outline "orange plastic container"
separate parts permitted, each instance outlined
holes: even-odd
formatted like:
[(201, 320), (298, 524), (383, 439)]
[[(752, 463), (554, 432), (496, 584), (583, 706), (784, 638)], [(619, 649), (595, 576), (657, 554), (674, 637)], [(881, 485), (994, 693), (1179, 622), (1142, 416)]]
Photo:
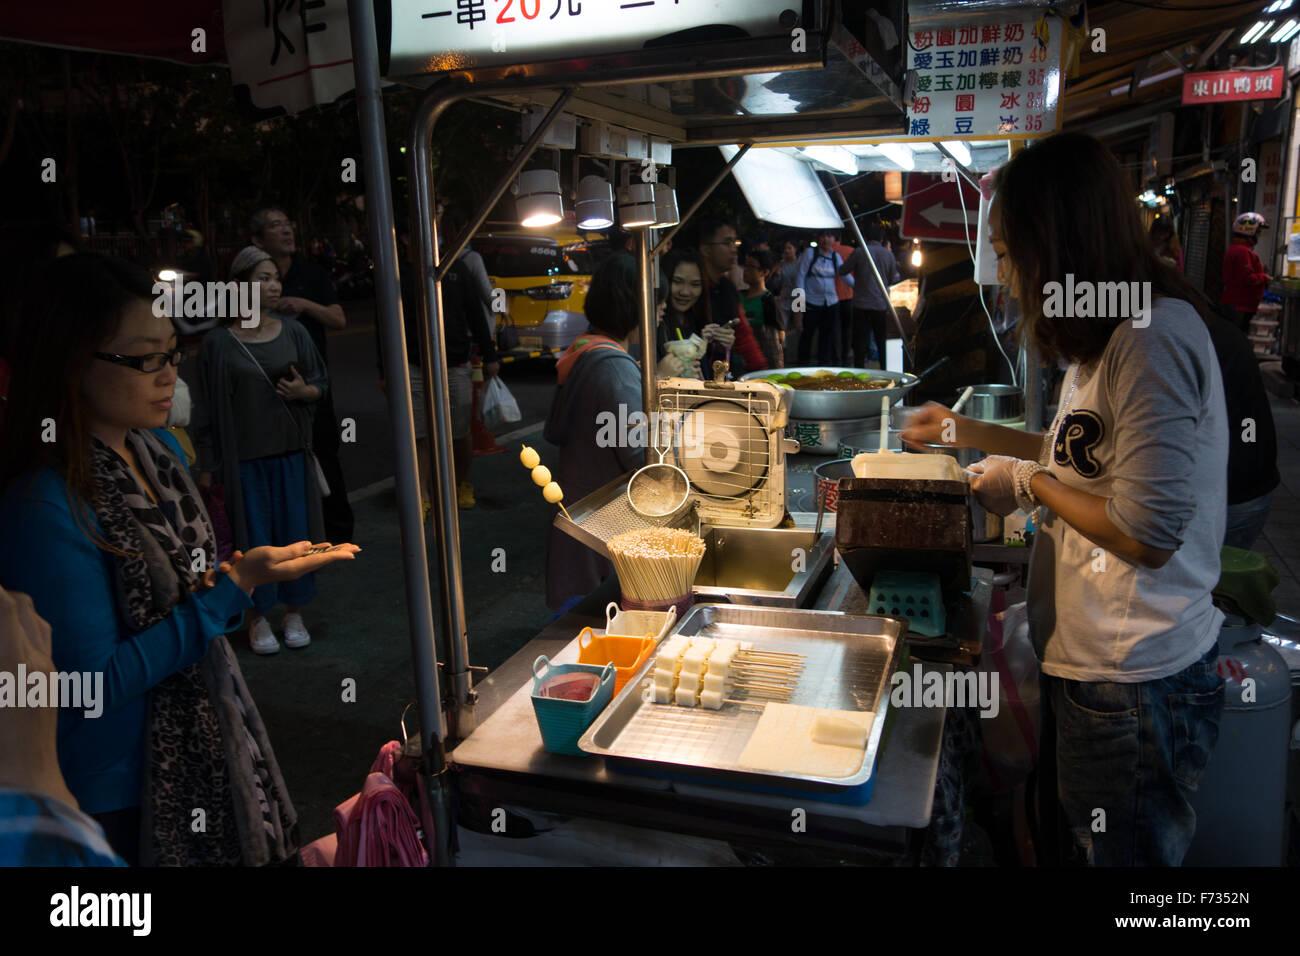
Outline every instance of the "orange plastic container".
[(613, 663), (616, 669), (615, 676), (614, 694), (617, 695), (630, 678), (644, 665), (653, 652), (656, 642), (654, 635), (639, 637), (617, 636), (596, 636), (592, 628), (587, 627), (579, 634), (579, 663), (594, 665)]

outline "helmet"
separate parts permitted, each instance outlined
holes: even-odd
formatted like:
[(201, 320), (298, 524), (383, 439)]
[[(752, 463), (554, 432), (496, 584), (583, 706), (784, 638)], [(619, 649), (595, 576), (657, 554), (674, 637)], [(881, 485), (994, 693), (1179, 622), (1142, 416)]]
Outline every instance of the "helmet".
[(1267, 228), (1268, 224), (1263, 216), (1255, 212), (1241, 213), (1233, 222), (1232, 233), (1253, 237), (1262, 229)]

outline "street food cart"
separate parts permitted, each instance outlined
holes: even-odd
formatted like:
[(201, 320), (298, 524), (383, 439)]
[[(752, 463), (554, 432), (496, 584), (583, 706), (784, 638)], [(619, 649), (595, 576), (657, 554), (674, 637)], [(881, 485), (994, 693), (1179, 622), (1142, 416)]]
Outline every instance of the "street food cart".
[[(912, 833), (930, 823), (949, 713), (945, 706), (894, 706), (885, 720), (891, 676), (910, 653), (916, 679), (974, 663), (988, 610), (991, 574), (971, 575), (970, 525), (961, 514), (944, 573), (960, 585), (951, 600), (943, 646), (904, 645), (899, 617), (880, 614), (851, 576), (869, 554), (907, 555), (906, 537), (877, 536), (879, 491), (869, 483), (852, 491), (863, 501), (855, 519), (841, 489), (836, 543), (859, 560), (835, 563), (821, 536), (822, 515), (789, 512), (783, 481), (786, 452), (780, 392), (771, 384), (717, 383), (718, 391), (689, 398), (717, 405), (723, 389), (747, 385), (745, 402), (769, 402), (755, 427), (771, 437), (763, 505), (745, 500), (746, 515), (769, 514), (764, 531), (808, 534), (819, 579), (799, 589), (798, 609), (764, 610), (777, 601), (753, 600), (748, 622), (786, 632), (812, 620), (824, 642), (849, 659), (846, 636), (892, 639), (872, 678), (879, 718), (856, 791), (814, 784), (807, 773), (779, 788), (757, 774), (690, 773), (704, 765), (693, 760), (620, 760), (588, 729), (580, 757), (547, 753), (529, 701), (541, 656), (560, 666), (576, 659), (580, 631), (605, 624), (601, 609), (618, 596), (613, 578), (474, 687), (468, 651), (439, 294), (440, 279), (564, 113), (594, 125), (617, 124), (633, 141), (622, 154), (645, 169), (672, 149), (737, 144), (710, 191), (754, 145), (898, 138), (908, 133), (904, 92), (843, 24), (830, 4), (806, 0), (795, 9), (767, 0), (722, 0), (694, 6), (559, 4), (548, 21), (535, 0), (483, 15), (483, 4), (424, 4), (394, 0), (378, 25), (368, 3), (350, 4), (368, 189), (371, 194), (379, 313), (392, 391), (399, 509), (428, 804), (424, 823), (433, 861), (452, 863), (452, 787), (491, 805), (529, 806), (752, 844), (796, 844), (834, 854), (905, 853)], [(421, 307), (422, 363), (432, 383), (427, 395), (437, 487), (434, 511), (443, 653), (436, 652), (433, 607), (419, 500), (394, 238), (378, 86), (380, 75), (428, 90), (414, 115), (410, 154)], [(463, 99), (537, 112), (533, 132), (462, 235), (439, 250), (430, 162), (431, 138), (446, 106)], [(671, 235), (635, 229), (640, 280), (643, 397), (647, 411), (685, 400), (689, 388), (655, 380), (653, 257)], [(625, 512), (625, 482), (570, 505), (556, 523), (599, 549)], [(915, 493), (938, 508), (964, 507), (960, 490), (921, 488)], [(728, 618), (699, 603), (677, 626), (714, 627)], [(640, 690), (635, 682), (604, 712), (636, 714)], [(788, 650), (753, 649), (748, 652), (811, 659)], [(725, 587), (702, 598), (727, 600)], [(705, 196), (680, 217), (688, 220)], [(841, 195), (841, 210), (857, 229)]]

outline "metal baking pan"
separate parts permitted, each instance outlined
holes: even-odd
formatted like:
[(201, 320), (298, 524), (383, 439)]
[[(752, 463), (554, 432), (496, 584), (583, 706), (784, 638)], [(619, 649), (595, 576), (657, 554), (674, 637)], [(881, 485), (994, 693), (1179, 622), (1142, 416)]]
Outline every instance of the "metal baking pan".
[(849, 615), (838, 612), (718, 605), (698, 605), (687, 614), (675, 632), (752, 641), (756, 648), (805, 654), (804, 670), (789, 703), (802, 706), (875, 712), (861, 768), (851, 777), (838, 778), (757, 771), (740, 766), (739, 759), (763, 711), (728, 703), (717, 711), (644, 702), (641, 682), (653, 671), (653, 658), (629, 682), (578, 741), (582, 751), (666, 772), (725, 778), (761, 786), (796, 786), (798, 790), (839, 792), (868, 783), (873, 773), (888, 710), (890, 681), (901, 656), (906, 623), (893, 618)]

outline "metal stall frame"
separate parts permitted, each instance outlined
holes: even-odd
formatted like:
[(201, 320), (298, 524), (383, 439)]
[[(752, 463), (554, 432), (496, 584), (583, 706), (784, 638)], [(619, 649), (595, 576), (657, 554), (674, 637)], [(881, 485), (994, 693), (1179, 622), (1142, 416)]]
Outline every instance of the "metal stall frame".
[[(373, 5), (367, 0), (349, 0), (372, 238), (376, 252), (376, 293), (382, 346), (392, 385), (390, 412), (396, 447), (396, 483), (424, 778), (431, 812), (425, 815), (425, 838), (433, 864), (451, 865), (452, 819), (446, 741), (467, 736), (474, 728), (474, 694), (471, 677), (450, 436), (450, 407), (441, 316), (441, 279), (530, 158), (566, 105), (591, 120), (609, 116), (612, 106), (602, 88), (633, 84), (693, 81), (761, 74), (825, 72), (828, 84), (854, 82), (857, 94), (870, 87), (870, 100), (885, 111), (797, 113), (779, 119), (762, 114), (700, 126), (673, 144), (680, 148), (739, 142), (741, 150), (708, 187), (711, 193), (750, 146), (828, 139), (897, 137), (902, 114), (901, 91), (848, 34), (829, 4), (815, 6), (820, 16), (799, 56), (784, 39), (753, 41), (742, 51), (720, 44), (700, 45), (684, 57), (679, 49), (644, 51), (633, 60), (617, 57), (530, 66), (515, 65), (447, 76), (401, 78), (427, 91), (412, 117), (410, 163), (420, 325), (420, 357), (431, 378), (425, 391), (436, 487), (433, 512), (438, 549), (442, 632), (446, 641), (446, 691), (440, 678), (416, 457), (388, 166)], [(523, 97), (550, 109), (484, 203), (443, 256), (439, 251), (430, 155), (435, 124), (448, 107), (459, 100)], [(673, 232), (653, 243), (648, 229), (637, 230), (643, 386), (648, 408), (654, 396), (653, 258)], [(618, 122), (666, 138), (667, 127), (649, 117), (626, 115)], [(704, 200), (703, 196), (681, 219), (685, 221)], [(827, 67), (832, 51), (836, 56), (833, 70)], [(589, 92), (589, 100), (579, 102), (578, 93)]]

